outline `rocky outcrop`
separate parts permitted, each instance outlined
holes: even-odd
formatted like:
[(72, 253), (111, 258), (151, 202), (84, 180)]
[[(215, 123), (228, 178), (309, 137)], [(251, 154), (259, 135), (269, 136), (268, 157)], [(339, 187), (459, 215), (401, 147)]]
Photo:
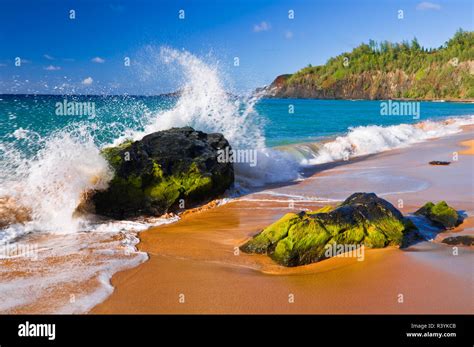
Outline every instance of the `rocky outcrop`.
[(363, 72), (357, 75), (352, 75), (340, 80), (329, 81), (320, 84), (314, 81), (311, 76), (296, 81), (290, 80), (291, 75), (286, 75), (278, 76), (267, 89), (265, 93), (266, 97), (283, 98), (324, 99), (363, 99), (374, 100), (398, 98), (402, 96), (404, 91), (409, 89), (412, 83), (411, 78), (402, 71), (388, 72)]
[(232, 163), (224, 163), (218, 162), (218, 151), (230, 145), (222, 134), (207, 134), (187, 127), (156, 132), (145, 136), (142, 140), (133, 142), (127, 141), (118, 146), (105, 148), (102, 152), (114, 170), (115, 174), (107, 190), (96, 192), (92, 198), (96, 213), (118, 219), (141, 216), (157, 216), (184, 206), (188, 208), (207, 202), (212, 199), (217, 197), (230, 187), (234, 181), (234, 172)]
[(433, 223), (438, 226), (442, 227), (446, 229), (451, 229), (462, 223), (462, 219), (456, 210), (451, 207), (444, 201), (441, 201), (436, 204), (428, 201), (425, 205), (415, 212), (416, 215), (422, 215), (429, 219)]
[(416, 40), (393, 43), (388, 41), (363, 43), (348, 52), (329, 58), (324, 65), (314, 66), (310, 64), (292, 74), (278, 76), (270, 85), (259, 90), (259, 94), (266, 97), (285, 98), (342, 99), (386, 100), (393, 99), (473, 101), (474, 97), (473, 78), (474, 64), (472, 48), (474, 44), (474, 32), (459, 30), (444, 45), (436, 49), (425, 49)]
[(363, 245), (374, 248), (384, 247), (390, 245), (405, 246), (407, 238), (411, 238), (417, 229), (411, 221), (407, 219), (389, 202), (378, 197), (373, 193), (354, 193), (341, 204), (334, 208), (329, 206), (313, 212), (288, 213), (279, 220), (266, 228), (241, 247), (242, 252), (267, 254), (280, 264), (286, 266), (295, 266), (307, 264), (319, 261), (328, 257), (327, 250), (334, 245)]
[[(474, 63), (474, 61), (469, 61), (449, 70), (449, 64), (435, 68), (427, 68), (424, 73), (427, 77), (420, 80), (417, 73), (408, 73), (402, 70), (386, 71), (362, 71), (358, 73), (347, 73), (343, 78), (336, 78), (325, 74), (309, 73), (305, 74), (301, 72), (293, 75), (289, 74), (277, 76), (269, 86), (260, 89), (259, 93), (265, 97), (272, 98), (328, 99), (361, 100), (413, 99), (420, 100), (436, 100), (440, 99), (453, 100), (472, 100), (472, 92), (467, 81), (472, 80), (467, 63)], [(449, 79), (443, 80), (439, 76), (450, 75)], [(453, 86), (448, 81), (462, 81)], [(457, 90), (452, 92), (447, 92), (448, 89)], [(462, 89), (463, 93), (456, 91)]]
[(456, 236), (448, 237), (442, 240), (442, 244), (443, 243), (450, 245), (459, 245), (470, 246), (474, 245), (474, 237), (470, 235), (463, 235), (459, 236)]

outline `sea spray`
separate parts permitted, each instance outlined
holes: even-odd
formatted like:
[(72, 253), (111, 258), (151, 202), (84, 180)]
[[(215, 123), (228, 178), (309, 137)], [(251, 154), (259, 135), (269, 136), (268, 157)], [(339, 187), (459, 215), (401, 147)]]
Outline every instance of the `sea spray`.
[[(218, 66), (207, 64), (197, 57), (186, 51), (178, 51), (164, 46), (156, 56), (162, 63), (180, 67), (183, 77), (183, 85), (179, 87), (180, 95), (174, 107), (168, 110), (157, 112), (154, 117), (149, 117), (149, 124), (145, 126), (143, 131), (138, 131), (133, 134), (132, 138), (136, 140), (140, 139), (145, 135), (155, 131), (164, 130), (174, 127), (190, 126), (197, 130), (208, 132), (218, 132), (224, 134), (234, 150), (253, 150), (257, 152), (256, 161), (259, 165), (251, 166), (252, 162), (234, 162), (237, 183), (249, 186), (260, 186), (267, 183), (287, 181), (293, 180), (299, 177), (297, 163), (285, 153), (266, 148), (263, 128), (264, 120), (255, 109), (255, 104), (261, 99), (258, 94), (242, 97), (231, 96), (226, 90), (222, 82)], [(152, 48), (148, 47), (146, 52), (153, 57)], [(146, 74), (152, 76), (147, 65)]]
[[(1, 192), (1, 196), (8, 196), (19, 205), (31, 212), (22, 229), (24, 233), (32, 231), (44, 231), (65, 233), (77, 231), (80, 227), (81, 219), (75, 217), (74, 213), (87, 192), (105, 189), (113, 174), (106, 160), (100, 155), (100, 151), (93, 141), (92, 137), (85, 131), (79, 136), (63, 131), (59, 131), (44, 139), (40, 139), (44, 142), (41, 147), (32, 157), (24, 156), (12, 147), (2, 146), (4, 160), (9, 162), (10, 172), (4, 172)], [(19, 236), (16, 232), (11, 236)], [(35, 134), (36, 141), (40, 140)]]
[[(8, 201), (29, 212), (29, 217), (18, 220), (19, 224), (3, 230), (0, 236), (6, 241), (32, 231), (71, 232), (87, 229), (88, 218), (77, 215), (76, 210), (88, 193), (105, 188), (113, 173), (100, 154), (101, 147), (120, 142), (127, 138), (139, 139), (152, 132), (180, 126), (191, 126), (201, 131), (223, 133), (235, 150), (250, 150), (256, 155), (252, 163), (242, 162), (235, 163), (237, 183), (250, 187), (272, 182), (291, 180), (298, 177), (298, 165), (285, 153), (266, 148), (263, 130), (263, 120), (254, 107), (260, 96), (236, 97), (228, 94), (221, 81), (221, 75), (216, 65), (208, 64), (190, 53), (165, 47), (158, 50), (157, 56), (151, 55), (155, 65), (173, 67), (182, 74), (173, 79), (183, 81), (178, 98), (158, 112), (152, 112), (142, 107), (141, 101), (137, 99), (138, 106), (133, 107), (143, 110), (141, 117), (129, 116), (130, 106), (124, 108), (113, 98), (104, 98), (95, 103), (97, 117), (91, 122), (72, 119), (64, 127), (48, 133), (40, 133), (32, 129), (16, 128), (0, 146), (2, 158), (0, 197), (9, 197)], [(119, 119), (108, 121), (107, 114), (111, 112), (111, 104), (123, 112)], [(59, 96), (48, 99), (53, 105), (66, 98)], [(36, 98), (31, 105), (37, 105)], [(49, 109), (48, 105), (44, 105), (45, 110)]]
[[(138, 139), (151, 132), (177, 126), (189, 125), (199, 130), (224, 133), (234, 148), (256, 150), (258, 166), (252, 167), (245, 163), (235, 163), (239, 183), (251, 186), (297, 178), (297, 165), (283, 154), (265, 147), (262, 120), (253, 108), (259, 99), (256, 95), (246, 98), (232, 97), (226, 93), (215, 67), (208, 65), (189, 53), (165, 48), (160, 51), (161, 62), (178, 66), (182, 71), (185, 80), (180, 95), (167, 110), (156, 112), (144, 111), (141, 117), (130, 119), (125, 112), (111, 121), (107, 120), (107, 103), (114, 99), (105, 99), (106, 105), (96, 109), (96, 116), (91, 124), (70, 118), (67, 125), (52, 132), (40, 134), (30, 129), (17, 128), (1, 144), (2, 160), (0, 197), (9, 197), (2, 200), (22, 208), (29, 215), (12, 223), (0, 231), (0, 243), (18, 242), (19, 237), (29, 234), (22, 242), (38, 244), (38, 260), (25, 266), (23, 258), (8, 259), (12, 263), (0, 275), (3, 284), (0, 293), (0, 312), (26, 312), (33, 307), (36, 312), (50, 313), (55, 312), (72, 313), (85, 312), (108, 296), (113, 289), (108, 280), (115, 272), (138, 264), (147, 258), (146, 254), (137, 251), (135, 245), (138, 241), (133, 233), (151, 226), (176, 221), (176, 218), (161, 220), (106, 222), (94, 216), (77, 215), (77, 209), (88, 192), (105, 188), (113, 173), (100, 153), (102, 147), (131, 138)], [(22, 269), (23, 276), (11, 278), (10, 273)], [(109, 113), (117, 113), (116, 104)]]

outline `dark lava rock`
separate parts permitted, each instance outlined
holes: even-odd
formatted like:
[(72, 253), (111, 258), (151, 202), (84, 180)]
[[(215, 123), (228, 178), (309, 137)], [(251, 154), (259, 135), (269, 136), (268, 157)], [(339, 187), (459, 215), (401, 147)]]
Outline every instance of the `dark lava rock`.
[(234, 183), (234, 171), (232, 163), (224, 163), (218, 162), (218, 151), (230, 145), (223, 135), (218, 133), (208, 134), (188, 127), (160, 131), (147, 135), (142, 140), (134, 142), (127, 141), (118, 146), (105, 148), (102, 152), (116, 173), (107, 190), (96, 192), (92, 198), (96, 213), (118, 219), (142, 216), (157, 216), (176, 209), (183, 201), (186, 208), (192, 207), (206, 202), (220, 195)]
[(460, 235), (462, 236), (458, 236), (448, 237), (442, 240), (442, 244), (443, 243), (450, 245), (461, 245), (470, 246), (474, 245), (474, 237), (469, 235)]
[(446, 161), (430, 161), (429, 164), (432, 165), (438, 165), (445, 166), (450, 164), (450, 162)]

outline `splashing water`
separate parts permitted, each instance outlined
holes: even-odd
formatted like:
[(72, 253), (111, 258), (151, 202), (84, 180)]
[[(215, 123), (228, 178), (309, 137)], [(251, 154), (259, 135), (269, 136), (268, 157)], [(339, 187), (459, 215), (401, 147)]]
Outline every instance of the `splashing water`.
[[(155, 65), (176, 66), (183, 75), (183, 85), (179, 88), (180, 96), (171, 108), (155, 112), (143, 112), (139, 119), (123, 119), (125, 124), (115, 121), (109, 123), (97, 118), (92, 124), (72, 123), (44, 137), (29, 129), (17, 129), (10, 136), (16, 140), (12, 143), (2, 143), (0, 150), (5, 164), (0, 171), (2, 183), (0, 191), (0, 197), (9, 196), (8, 203), (20, 206), (29, 212), (28, 221), (21, 226), (15, 225), (2, 233), (4, 239), (11, 239), (31, 231), (46, 231), (64, 233), (87, 229), (87, 218), (77, 215), (76, 210), (88, 192), (105, 189), (113, 174), (106, 161), (100, 154), (101, 136), (114, 136), (107, 142), (117, 144), (128, 138), (138, 140), (149, 133), (174, 127), (190, 126), (201, 131), (223, 133), (234, 149), (246, 149), (256, 151), (258, 167), (252, 167), (247, 163), (235, 163), (237, 183), (249, 186), (257, 186), (270, 182), (289, 180), (297, 178), (297, 165), (287, 154), (266, 148), (262, 119), (254, 108), (260, 97), (254, 96), (238, 98), (227, 93), (220, 78), (218, 68), (207, 64), (189, 52), (163, 47), (156, 56), (152, 55)], [(25, 148), (34, 154), (27, 155), (17, 147)], [(10, 211), (14, 206), (0, 206), (3, 211)]]
[[(158, 59), (166, 64), (175, 64), (182, 70), (185, 80), (180, 96), (168, 110), (157, 112), (143, 112), (140, 118), (125, 119), (123, 114), (109, 122), (105, 119), (94, 119), (94, 123), (72, 123), (48, 135), (42, 135), (29, 129), (20, 128), (8, 134), (9, 140), (0, 142), (1, 165), (0, 170), (0, 245), (16, 244), (39, 245), (38, 262), (31, 262), (26, 258), (0, 254), (0, 280), (3, 284), (0, 289), (0, 312), (85, 312), (110, 294), (112, 290), (109, 280), (113, 273), (138, 264), (147, 259), (146, 254), (137, 251), (134, 246), (138, 241), (133, 233), (152, 226), (176, 221), (176, 218), (139, 221), (99, 221), (95, 216), (79, 214), (77, 210), (86, 195), (91, 191), (105, 189), (113, 174), (107, 162), (99, 153), (103, 145), (119, 143), (126, 138), (140, 139), (148, 133), (173, 127), (191, 126), (204, 132), (222, 132), (234, 148), (251, 149), (258, 152), (258, 169), (239, 163), (235, 168), (240, 182), (254, 185), (294, 177), (296, 170), (285, 177), (281, 173), (290, 165), (279, 165), (290, 162), (277, 152), (265, 148), (265, 141), (259, 116), (253, 107), (259, 98), (238, 99), (226, 93), (216, 70), (189, 53), (162, 48)], [(58, 298), (69, 290), (77, 293), (77, 303), (63, 306)], [(22, 268), (22, 276), (10, 276)], [(3, 267), (2, 258), (12, 263)], [(111, 106), (112, 112), (117, 112), (116, 104)], [(20, 241), (18, 237), (32, 233)], [(94, 231), (84, 233), (74, 231)]]
[[(234, 150), (251, 150), (256, 152), (257, 164), (254, 168), (250, 163), (235, 163), (236, 183), (245, 187), (259, 186), (270, 183), (297, 179), (301, 165), (312, 165), (401, 147), (427, 139), (457, 132), (463, 124), (472, 124), (473, 116), (447, 122), (427, 122), (412, 125), (404, 124), (386, 127), (375, 126), (355, 127), (345, 135), (323, 143), (296, 145), (285, 148), (272, 149), (265, 146), (264, 121), (255, 108), (260, 96), (238, 97), (227, 94), (217, 65), (207, 64), (189, 52), (163, 47), (155, 54), (148, 55), (153, 60), (149, 66), (177, 67), (183, 78), (179, 96), (170, 106), (153, 112), (144, 109), (140, 117), (127, 119), (120, 108), (120, 116), (109, 122), (99, 118), (91, 124), (73, 123), (47, 136), (42, 136), (28, 129), (17, 128), (11, 135), (16, 140), (12, 143), (0, 143), (2, 162), (0, 170), (0, 223), (3, 214), (15, 209), (14, 203), (22, 207), (29, 215), (23, 226), (1, 231), (0, 238), (8, 239), (33, 230), (63, 232), (89, 230), (88, 219), (75, 213), (87, 192), (106, 188), (113, 174), (107, 163), (100, 154), (100, 147), (109, 143), (117, 144), (128, 138), (138, 140), (149, 133), (174, 127), (190, 126), (201, 131), (222, 133), (227, 138)], [(18, 149), (19, 144), (34, 154), (26, 155)], [(106, 108), (116, 110), (115, 105)], [(154, 74), (144, 73), (148, 77)], [(2, 205), (2, 201), (11, 206)], [(172, 76), (178, 81), (179, 76)], [(6, 195), (9, 199), (1, 200)]]
[(309, 165), (316, 165), (370, 154), (379, 153), (387, 150), (406, 147), (426, 140), (454, 134), (462, 131), (462, 126), (474, 124), (474, 115), (466, 116), (437, 121), (425, 121), (413, 124), (402, 124), (384, 127), (375, 125), (367, 126), (362, 126), (351, 128), (348, 133), (343, 136), (339, 136), (332, 140), (322, 143), (316, 143), (292, 145), (281, 149), (290, 153), (294, 159), (298, 158), (299, 163), (304, 166)]
[[(186, 51), (181, 52), (168, 48), (162, 48), (160, 55), (165, 64), (179, 64), (185, 77), (185, 84), (181, 88), (181, 96), (173, 109), (159, 113), (154, 122), (145, 127), (144, 134), (173, 127), (191, 126), (199, 130), (207, 132), (222, 132), (231, 144), (236, 147), (249, 148), (263, 148), (265, 144), (263, 132), (259, 124), (260, 119), (253, 109), (256, 98), (243, 101), (236, 99), (231, 101), (231, 96), (227, 94), (220, 81), (217, 69), (207, 65), (199, 59)], [(137, 138), (141, 138), (143, 134), (139, 133)]]
[[(4, 160), (10, 163), (10, 168), (15, 166), (16, 177), (9, 173), (9, 182), (1, 185), (0, 196), (8, 196), (20, 205), (30, 211), (29, 220), (21, 230), (23, 234), (32, 231), (46, 231), (64, 233), (79, 230), (81, 219), (73, 215), (83, 199), (83, 195), (90, 191), (105, 189), (108, 182), (112, 177), (112, 173), (105, 159), (100, 155), (100, 151), (86, 131), (80, 131), (85, 136), (79, 137), (69, 133), (61, 132), (52, 135), (43, 141), (45, 142), (41, 149), (31, 158), (22, 157), (22, 155), (10, 147), (3, 146)], [(11, 230), (10, 238), (19, 236), (15, 230)]]
[(172, 109), (156, 113), (142, 132), (134, 132), (132, 138), (137, 140), (149, 133), (174, 127), (190, 126), (197, 130), (208, 132), (218, 132), (224, 135), (234, 150), (250, 149), (256, 152), (258, 167), (252, 167), (247, 163), (234, 163), (237, 183), (249, 186), (260, 186), (264, 184), (292, 180), (298, 178), (298, 165), (292, 158), (285, 153), (266, 148), (263, 128), (264, 122), (254, 107), (261, 97), (255, 94), (248, 97), (235, 97), (226, 92), (221, 80), (218, 68), (207, 64), (187, 51), (178, 51), (164, 46), (160, 51), (159, 57), (166, 64), (177, 64), (184, 75), (184, 85), (180, 88), (181, 94), (175, 106)]

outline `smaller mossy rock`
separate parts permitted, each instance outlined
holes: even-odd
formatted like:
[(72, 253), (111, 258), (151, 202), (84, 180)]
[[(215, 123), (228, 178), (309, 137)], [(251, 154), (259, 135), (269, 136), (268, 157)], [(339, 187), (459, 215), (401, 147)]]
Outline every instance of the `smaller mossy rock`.
[(175, 208), (182, 198), (187, 208), (203, 203), (217, 197), (232, 185), (234, 181), (234, 172), (232, 163), (218, 161), (218, 151), (231, 146), (222, 134), (207, 134), (188, 127), (171, 129), (150, 134), (138, 141), (127, 141), (117, 146), (103, 149), (102, 153), (114, 171), (114, 176), (106, 190), (97, 192), (92, 197), (96, 213), (118, 219), (122, 219), (132, 217), (161, 215)]
[(453, 228), (458, 225), (461, 224), (462, 220), (460, 216), (456, 210), (451, 207), (444, 201), (441, 201), (436, 204), (432, 202), (427, 202), (425, 205), (415, 212), (416, 215), (422, 215), (429, 219), (433, 223), (447, 229)]
[(243, 252), (252, 253), (268, 254), (278, 263), (285, 266), (296, 266), (312, 263), (327, 258), (326, 251), (330, 245), (364, 245), (368, 247), (377, 248), (393, 245), (403, 246), (405, 236), (412, 231), (416, 231), (414, 224), (403, 216), (396, 208), (387, 201), (378, 197), (373, 193), (355, 193), (337, 207), (328, 206), (313, 212), (288, 213), (279, 220), (269, 226), (240, 247)]

